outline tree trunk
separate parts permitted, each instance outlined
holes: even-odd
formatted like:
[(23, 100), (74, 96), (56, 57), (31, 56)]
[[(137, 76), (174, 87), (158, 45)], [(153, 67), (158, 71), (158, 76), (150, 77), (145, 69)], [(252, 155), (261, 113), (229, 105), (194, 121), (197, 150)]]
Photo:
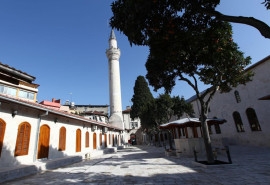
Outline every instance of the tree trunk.
[(159, 130), (158, 133), (158, 146), (161, 147), (162, 147), (161, 143), (160, 132)]
[(207, 117), (206, 116), (203, 112), (201, 112), (202, 116), (201, 114), (201, 119), (202, 131), (204, 140), (205, 148), (207, 156), (207, 159), (208, 163), (214, 163), (214, 157), (212, 149), (210, 136), (209, 133), (208, 126), (206, 120)]
[(168, 131), (168, 136), (169, 140), (170, 150), (174, 150), (173, 146), (172, 145), (172, 140), (171, 135), (172, 137), (171, 131)]

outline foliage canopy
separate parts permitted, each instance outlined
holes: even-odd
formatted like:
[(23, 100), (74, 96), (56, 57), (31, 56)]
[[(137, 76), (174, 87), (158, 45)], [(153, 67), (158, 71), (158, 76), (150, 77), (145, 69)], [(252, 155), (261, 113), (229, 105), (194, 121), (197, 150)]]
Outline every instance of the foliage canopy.
[(141, 119), (141, 123), (143, 127), (147, 128), (154, 124), (154, 122), (149, 115), (151, 114), (151, 108), (154, 101), (154, 99), (152, 95), (148, 86), (148, 84), (143, 76), (138, 76), (135, 82), (134, 89), (134, 93), (132, 99), (131, 99), (133, 103), (131, 108), (131, 112), (130, 115), (132, 119), (138, 117)]
[[(207, 112), (209, 103), (212, 97), (218, 89), (222, 92), (228, 92), (234, 87), (240, 84), (244, 84), (251, 80), (253, 74), (244, 70), (246, 66), (250, 64), (250, 57), (245, 57), (236, 44), (232, 39), (232, 27), (227, 21), (250, 24), (260, 30), (263, 35), (269, 38), (270, 30), (268, 26), (259, 20), (240, 17), (227, 16), (220, 13), (215, 10), (216, 6), (220, 3), (220, 0), (201, 0), (197, 1), (183, 0), (169, 0), (163, 1), (151, 0), (147, 1), (143, 0), (117, 0), (112, 5), (113, 16), (110, 22), (111, 26), (123, 32), (128, 38), (131, 44), (140, 45), (149, 45), (150, 53), (146, 63), (147, 73), (146, 77), (155, 90), (164, 87), (167, 94), (172, 91), (176, 80), (182, 80), (189, 84), (195, 91), (200, 104), (201, 112), (202, 128), (207, 154), (208, 161), (213, 163), (213, 157), (209, 133), (206, 123)], [(212, 87), (201, 93), (198, 88), (198, 80)], [(265, 5), (270, 4), (265, 1)]]

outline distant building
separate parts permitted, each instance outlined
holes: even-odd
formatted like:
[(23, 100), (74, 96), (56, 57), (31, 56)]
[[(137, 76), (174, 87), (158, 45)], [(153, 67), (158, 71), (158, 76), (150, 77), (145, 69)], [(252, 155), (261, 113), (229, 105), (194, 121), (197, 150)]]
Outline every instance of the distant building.
[(108, 116), (109, 105), (76, 105), (75, 103), (74, 107), (75, 113), (91, 120), (99, 121), (101, 122), (108, 123)]
[(125, 138), (130, 141), (135, 138), (136, 144), (142, 144), (143, 140), (143, 136), (141, 130), (141, 122), (139, 118), (132, 119), (130, 116), (131, 108), (130, 106), (127, 106), (125, 110), (122, 111), (123, 117), (124, 127), (126, 132), (126, 136)]

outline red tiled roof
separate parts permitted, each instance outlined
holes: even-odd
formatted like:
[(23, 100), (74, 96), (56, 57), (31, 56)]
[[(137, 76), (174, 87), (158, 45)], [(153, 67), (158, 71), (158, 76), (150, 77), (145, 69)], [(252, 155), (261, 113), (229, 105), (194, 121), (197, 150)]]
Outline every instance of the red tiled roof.
[(2, 98), (3, 99), (6, 101), (10, 101), (14, 103), (16, 103), (30, 107), (38, 109), (45, 111), (46, 111), (63, 116), (73, 119), (79, 120), (93, 124), (110, 128), (114, 128), (118, 130), (122, 130), (124, 129), (113, 126), (109, 124), (106, 124), (102, 122), (100, 122), (93, 120), (88, 119), (81, 116), (69, 113), (59, 110), (56, 109), (48, 106), (42, 105), (38, 103), (33, 102), (24, 100), (17, 98), (12, 97), (7, 95), (0, 94), (0, 102)]
[(39, 103), (39, 104), (52, 107), (60, 108), (61, 106), (61, 104), (60, 103), (48, 101), (45, 100)]

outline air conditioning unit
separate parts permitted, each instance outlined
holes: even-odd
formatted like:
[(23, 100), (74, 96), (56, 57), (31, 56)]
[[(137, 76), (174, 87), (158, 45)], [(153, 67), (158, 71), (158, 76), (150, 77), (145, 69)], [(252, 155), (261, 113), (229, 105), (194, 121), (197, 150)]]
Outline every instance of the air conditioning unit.
[(97, 130), (97, 126), (95, 125), (93, 125), (92, 128), (93, 132), (95, 130)]

